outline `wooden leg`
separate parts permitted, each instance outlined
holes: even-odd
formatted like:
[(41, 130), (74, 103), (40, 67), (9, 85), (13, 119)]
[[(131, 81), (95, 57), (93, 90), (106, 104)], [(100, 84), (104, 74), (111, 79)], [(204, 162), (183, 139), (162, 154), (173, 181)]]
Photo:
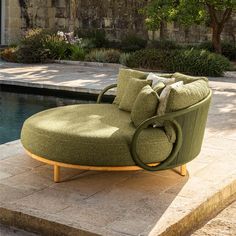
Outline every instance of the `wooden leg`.
[(185, 164), (181, 166), (180, 167), (180, 173), (182, 176), (186, 176), (187, 172), (186, 164)]
[(59, 183), (60, 181), (60, 166), (56, 165), (54, 165), (54, 181), (55, 183)]

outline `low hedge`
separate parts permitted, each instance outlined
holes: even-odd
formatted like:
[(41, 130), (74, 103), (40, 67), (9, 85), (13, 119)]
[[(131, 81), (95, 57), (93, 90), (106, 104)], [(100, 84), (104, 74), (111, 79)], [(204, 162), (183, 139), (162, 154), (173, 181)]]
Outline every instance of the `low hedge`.
[(85, 61), (95, 62), (110, 63), (119, 63), (120, 57), (121, 54), (119, 50), (113, 49), (95, 49), (93, 50), (85, 56)]
[(128, 59), (127, 66), (135, 68), (142, 68), (152, 70), (160, 70), (164, 71), (173, 72), (177, 71), (194, 75), (217, 76), (221, 76), (225, 71), (230, 69), (230, 63), (228, 59), (223, 56), (203, 50), (189, 49), (191, 50), (181, 49), (171, 50), (146, 49), (134, 52)]

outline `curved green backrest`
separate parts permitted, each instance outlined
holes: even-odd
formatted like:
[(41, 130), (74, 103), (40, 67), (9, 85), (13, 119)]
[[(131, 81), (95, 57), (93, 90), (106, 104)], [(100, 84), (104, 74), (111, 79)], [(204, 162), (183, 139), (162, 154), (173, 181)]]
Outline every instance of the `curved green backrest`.
[(180, 125), (182, 129), (182, 134), (183, 140), (182, 145), (177, 155), (173, 161), (168, 166), (168, 168), (178, 166), (186, 163), (194, 159), (200, 152), (204, 136), (204, 133), (206, 125), (208, 113), (210, 105), (211, 97), (211, 91), (210, 93), (203, 103), (199, 102), (200, 105), (197, 105), (197, 108), (194, 110), (177, 117), (175, 119)]

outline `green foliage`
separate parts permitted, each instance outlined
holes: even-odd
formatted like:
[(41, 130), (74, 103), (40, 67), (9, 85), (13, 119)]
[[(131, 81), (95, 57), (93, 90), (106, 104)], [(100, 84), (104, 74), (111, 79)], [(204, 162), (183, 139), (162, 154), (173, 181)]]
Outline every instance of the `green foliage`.
[(28, 63), (36, 63), (43, 62), (48, 58), (50, 57), (50, 51), (46, 48), (44, 47), (44, 43), (47, 37), (48, 37), (48, 33), (46, 30), (38, 29), (33, 29), (28, 31), (27, 31), (25, 35), (21, 41), (20, 42), (19, 47), (17, 53), (17, 60), (21, 62)]
[(194, 49), (188, 50), (183, 49), (169, 50), (146, 49), (135, 52), (131, 55), (127, 63), (129, 67), (150, 69), (153, 70), (159, 70), (171, 72), (175, 72), (177, 71), (194, 75), (217, 76), (221, 76), (224, 72), (230, 68), (230, 62), (226, 58), (222, 56), (217, 54), (211, 53), (205, 50), (198, 50)]
[(148, 29), (152, 31), (154, 31), (160, 28), (160, 26), (161, 22), (165, 21), (167, 21), (165, 22), (174, 20), (176, 13), (176, 9), (175, 9), (177, 5), (174, 0), (154, 0), (150, 2), (149, 3), (145, 8), (140, 10), (140, 12), (146, 16), (145, 22)]
[(17, 62), (17, 54), (18, 48), (16, 47), (8, 47), (10, 48), (5, 48), (2, 52), (1, 50), (0, 56), (2, 59), (8, 62)]
[(208, 10), (208, 6), (213, 7), (214, 11), (224, 11), (229, 8), (236, 9), (236, 0), (229, 0), (225, 1), (219, 0), (181, 0), (177, 1), (169, 0), (153, 0), (149, 2), (146, 8), (142, 9), (141, 11), (146, 17), (146, 24), (150, 30), (154, 30), (159, 29), (160, 23), (162, 21), (177, 21), (185, 25), (190, 25), (194, 23), (200, 24), (202, 22), (208, 20), (209, 13)]
[(65, 59), (69, 57), (70, 55), (70, 44), (63, 39), (63, 38), (58, 35), (54, 34), (50, 35), (48, 35), (45, 40), (44, 43), (43, 47), (49, 50), (50, 52), (49, 58), (52, 59)]
[(229, 59), (230, 60), (236, 60), (236, 45), (232, 44), (234, 43), (226, 42), (222, 42), (222, 55), (223, 55)]
[(83, 61), (85, 58), (86, 53), (85, 49), (77, 45), (70, 45), (70, 54), (69, 59), (73, 60), (77, 61), (75, 60)]
[(93, 50), (88, 54), (85, 56), (85, 60), (88, 61), (94, 62), (111, 63), (119, 63), (120, 56), (120, 52), (119, 50), (111, 49), (96, 49), (94, 50)]
[(122, 39), (121, 44), (121, 49), (125, 52), (131, 52), (139, 50), (145, 48), (147, 44), (147, 40), (141, 38), (136, 35), (135, 35), (131, 34), (133, 35), (128, 35)]
[(128, 65), (128, 62), (131, 56), (131, 53), (123, 53), (120, 55), (119, 62), (120, 64), (126, 66)]
[(79, 37), (85, 39), (89, 39), (90, 41), (90, 46), (93, 45), (92, 49), (93, 48), (101, 48), (106, 47), (106, 46), (108, 42), (107, 37), (106, 39), (106, 34), (104, 30), (100, 30), (96, 29), (97, 30), (78, 30), (77, 34), (78, 34)]
[(162, 21), (168, 22), (172, 21), (177, 22), (183, 25), (188, 26), (194, 24), (199, 24), (203, 22), (213, 28), (212, 41), (214, 44), (214, 50), (219, 53), (221, 52), (220, 39), (220, 35), (222, 32), (227, 21), (229, 20), (232, 13), (236, 8), (236, 0), (180, 0), (176, 1), (170, 0), (150, 0), (148, 6), (141, 11), (146, 17), (146, 24), (148, 29), (153, 31), (159, 29)]
[[(230, 60), (236, 60), (236, 47), (233, 43), (225, 41), (223, 41), (221, 47), (222, 45), (222, 54)], [(211, 52), (214, 52), (214, 48), (212, 42), (207, 41), (196, 45), (188, 45), (187, 48), (202, 49), (207, 50)]]
[(151, 41), (148, 47), (149, 48), (153, 48), (166, 50), (168, 49), (170, 50), (175, 49), (179, 49), (182, 47), (174, 41), (168, 40), (160, 40), (158, 41), (154, 40), (156, 41)]

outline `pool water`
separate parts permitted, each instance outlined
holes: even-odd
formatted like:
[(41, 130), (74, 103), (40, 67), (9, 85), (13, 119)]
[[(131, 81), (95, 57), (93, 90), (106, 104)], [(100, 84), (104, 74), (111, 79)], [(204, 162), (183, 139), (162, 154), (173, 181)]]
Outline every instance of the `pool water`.
[(36, 113), (43, 110), (59, 106), (74, 104), (91, 103), (91, 101), (68, 99), (60, 98), (51, 96), (47, 96), (27, 94), (15, 93), (9, 92), (5, 92), (0, 90), (0, 144), (6, 143), (14, 140), (19, 139), (21, 130), (23, 123), (27, 118)]

